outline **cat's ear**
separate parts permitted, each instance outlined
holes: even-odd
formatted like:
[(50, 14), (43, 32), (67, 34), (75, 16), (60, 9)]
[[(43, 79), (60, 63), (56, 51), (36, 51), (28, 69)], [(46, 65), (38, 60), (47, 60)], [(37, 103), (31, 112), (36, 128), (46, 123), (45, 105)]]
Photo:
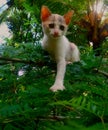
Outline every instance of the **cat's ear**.
[(44, 21), (51, 15), (51, 11), (49, 10), (47, 6), (42, 6), (41, 11), (41, 20)]
[(67, 25), (69, 24), (73, 15), (74, 11), (72, 10), (70, 11), (63, 16)]

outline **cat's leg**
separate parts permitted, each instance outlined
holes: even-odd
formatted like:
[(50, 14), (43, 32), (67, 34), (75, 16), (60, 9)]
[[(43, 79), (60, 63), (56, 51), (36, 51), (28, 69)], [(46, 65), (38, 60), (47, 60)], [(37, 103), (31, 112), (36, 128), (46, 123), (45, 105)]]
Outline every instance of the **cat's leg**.
[(54, 85), (49, 89), (54, 92), (55, 92), (59, 90), (64, 90), (65, 88), (63, 84), (64, 77), (66, 68), (66, 63), (65, 59), (62, 59), (58, 61), (57, 64), (57, 73)]

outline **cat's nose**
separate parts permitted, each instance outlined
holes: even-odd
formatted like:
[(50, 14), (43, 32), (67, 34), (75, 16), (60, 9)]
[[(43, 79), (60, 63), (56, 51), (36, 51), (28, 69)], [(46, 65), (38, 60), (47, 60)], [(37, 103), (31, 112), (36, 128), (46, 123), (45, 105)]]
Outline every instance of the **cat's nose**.
[(54, 33), (55, 38), (56, 37), (60, 34), (56, 31)]

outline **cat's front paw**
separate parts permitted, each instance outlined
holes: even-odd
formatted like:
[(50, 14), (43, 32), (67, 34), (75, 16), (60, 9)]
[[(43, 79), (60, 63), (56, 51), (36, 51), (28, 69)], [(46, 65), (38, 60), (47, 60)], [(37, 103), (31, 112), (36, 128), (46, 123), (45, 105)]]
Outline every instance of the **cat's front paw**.
[(62, 91), (66, 88), (62, 85), (52, 85), (54, 86), (50, 87), (50, 91), (54, 92), (58, 92), (56, 91), (60, 90)]

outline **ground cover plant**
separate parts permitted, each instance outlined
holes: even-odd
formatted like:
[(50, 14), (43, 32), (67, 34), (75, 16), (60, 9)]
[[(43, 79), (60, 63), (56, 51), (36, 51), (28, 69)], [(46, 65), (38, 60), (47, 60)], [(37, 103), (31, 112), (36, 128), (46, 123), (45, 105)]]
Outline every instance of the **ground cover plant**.
[[(61, 1), (63, 0), (57, 0), (53, 1), (49, 0), (46, 2), (45, 0), (41, 1), (37, 0), (33, 1), (29, 0), (13, 0), (10, 5), (8, 9), (0, 15), (0, 20), (7, 22), (10, 29), (13, 33), (13, 35), (11, 39), (6, 38), (4, 44), (0, 45), (0, 129), (7, 130), (61, 130), (70, 130), (74, 129), (79, 130), (108, 130), (108, 64), (108, 39), (106, 38), (99, 49), (101, 50), (101, 54), (97, 56), (91, 45), (89, 47), (87, 33), (88, 35), (87, 29), (81, 28), (77, 21), (80, 21), (80, 17), (83, 17), (83, 11), (86, 7), (87, 1), (85, 0), (83, 2), (79, 0), (77, 2), (74, 0), (70, 1), (70, 0)], [(43, 4), (49, 6), (54, 12), (58, 13), (63, 14), (69, 9), (75, 9), (75, 14), (72, 20), (67, 37), (78, 45), (81, 53), (81, 61), (76, 63), (67, 65), (67, 68), (64, 83), (67, 89), (63, 91), (54, 92), (48, 91), (54, 80), (56, 72), (56, 64), (52, 60), (48, 54), (42, 50), (40, 43), (43, 35), (40, 22), (40, 9)], [(107, 5), (108, 1), (104, 1)], [(10, 17), (5, 17), (8, 15)]]

